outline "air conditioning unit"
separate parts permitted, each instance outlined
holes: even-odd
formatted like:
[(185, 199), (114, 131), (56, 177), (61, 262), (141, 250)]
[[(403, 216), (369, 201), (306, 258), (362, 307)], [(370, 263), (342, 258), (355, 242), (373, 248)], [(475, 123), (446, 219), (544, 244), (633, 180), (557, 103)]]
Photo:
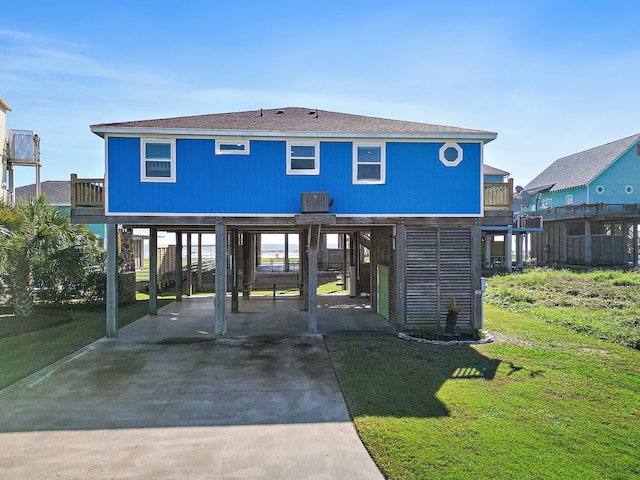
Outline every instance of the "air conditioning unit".
[(523, 228), (535, 228), (539, 229), (543, 227), (543, 221), (542, 217), (537, 216), (533, 217), (527, 217), (520, 217), (520, 227)]
[(328, 192), (303, 192), (301, 196), (301, 211), (303, 214), (308, 213), (329, 213), (329, 207)]
[(15, 162), (22, 162), (26, 161), (31, 162), (38, 162), (40, 157), (40, 152), (39, 137), (33, 131), (21, 130), (9, 130), (9, 159)]

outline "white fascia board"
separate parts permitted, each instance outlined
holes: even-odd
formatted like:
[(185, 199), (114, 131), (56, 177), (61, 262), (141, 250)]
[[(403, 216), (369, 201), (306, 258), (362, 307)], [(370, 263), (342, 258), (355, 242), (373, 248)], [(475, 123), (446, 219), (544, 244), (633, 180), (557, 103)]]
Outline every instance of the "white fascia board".
[(6, 103), (2, 97), (0, 97), (0, 108), (5, 109), (3, 110), (11, 112), (12, 110), (12, 109), (9, 104)]
[(155, 135), (162, 136), (190, 137), (195, 136), (227, 137), (278, 138), (337, 138), (344, 139), (348, 138), (409, 139), (440, 140), (474, 140), (488, 143), (498, 136), (494, 133), (437, 133), (397, 132), (373, 132), (369, 133), (357, 132), (333, 132), (317, 131), (293, 132), (283, 131), (229, 130), (217, 130), (185, 128), (175, 129), (165, 129), (161, 128), (153, 129), (138, 127), (97, 127), (91, 127), (92, 132), (102, 137), (115, 134), (146, 136), (151, 136)]

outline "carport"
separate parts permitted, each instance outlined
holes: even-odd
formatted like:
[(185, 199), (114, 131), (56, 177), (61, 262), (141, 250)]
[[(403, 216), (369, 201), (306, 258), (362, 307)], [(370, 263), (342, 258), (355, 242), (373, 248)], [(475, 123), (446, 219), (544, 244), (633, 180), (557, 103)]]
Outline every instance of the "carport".
[[(189, 240), (192, 233), (215, 233), (215, 272), (227, 272), (227, 275), (215, 275), (215, 292), (227, 292), (227, 295), (213, 295), (213, 310), (211, 306), (211, 296), (199, 303), (202, 317), (209, 321), (200, 330), (217, 335), (250, 335), (266, 333), (292, 334), (361, 331), (394, 331), (387, 320), (378, 314), (375, 298), (361, 298), (357, 295), (344, 295), (317, 296), (319, 236), (326, 231), (349, 236), (350, 251), (345, 251), (345, 265), (359, 264), (359, 247), (360, 231), (353, 227), (349, 233), (331, 224), (336, 219), (330, 215), (303, 215), (296, 219), (296, 226), (282, 224), (280, 228), (256, 224), (237, 225), (219, 221), (213, 225), (163, 225), (127, 224), (127, 227), (150, 227), (149, 246), (149, 314), (153, 317), (157, 315), (158, 280), (156, 276), (158, 270), (157, 241), (158, 231), (176, 232), (176, 265), (182, 265), (182, 233), (188, 233)], [(301, 294), (275, 298), (250, 295), (247, 278), (255, 272), (253, 236), (257, 233), (293, 233), (299, 235)], [(118, 337), (117, 298), (113, 293), (118, 291), (117, 259), (118, 245), (117, 223), (107, 224), (107, 273), (108, 277), (107, 320), (107, 337)], [(176, 304), (183, 301), (182, 274), (176, 276)], [(372, 275), (371, 289), (375, 290), (375, 279)], [(240, 264), (244, 270), (240, 282)]]

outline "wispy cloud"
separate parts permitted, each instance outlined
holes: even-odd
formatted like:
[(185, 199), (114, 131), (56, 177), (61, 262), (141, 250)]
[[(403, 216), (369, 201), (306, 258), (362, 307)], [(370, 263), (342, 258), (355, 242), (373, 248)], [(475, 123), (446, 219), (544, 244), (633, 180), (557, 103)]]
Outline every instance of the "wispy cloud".
[(110, 63), (99, 59), (98, 55), (93, 53), (97, 47), (92, 45), (69, 42), (54, 37), (42, 36), (12, 30), (0, 29), (0, 57), (2, 57), (3, 68), (15, 75), (26, 74), (38, 77), (60, 77), (67, 80), (72, 79), (79, 82), (89, 79), (127, 84), (142, 84), (152, 81), (156, 84), (159, 79), (171, 78), (174, 74), (169, 70), (150, 71), (148, 67), (142, 68), (137, 68), (133, 65), (127, 64)]

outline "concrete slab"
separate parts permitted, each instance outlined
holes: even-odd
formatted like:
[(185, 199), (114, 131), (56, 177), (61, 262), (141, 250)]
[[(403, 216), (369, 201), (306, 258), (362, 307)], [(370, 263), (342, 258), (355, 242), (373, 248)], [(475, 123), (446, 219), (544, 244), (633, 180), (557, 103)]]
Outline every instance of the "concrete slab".
[[(239, 313), (230, 313), (231, 300), (227, 298), (227, 336), (284, 335), (299, 335), (308, 333), (308, 312), (303, 311), (303, 301), (298, 295), (282, 295), (274, 299), (270, 296), (253, 296), (249, 299), (239, 298)], [(161, 339), (169, 336), (193, 338), (197, 337), (204, 338), (213, 336), (213, 323), (214, 301), (212, 296), (183, 297), (183, 302), (171, 304), (161, 309), (155, 317), (146, 317), (121, 330), (120, 338), (137, 339)], [(357, 332), (394, 334), (394, 329), (385, 319), (373, 311), (367, 299), (353, 299), (346, 295), (318, 295), (318, 333), (348, 333)], [(188, 315), (182, 313), (185, 308)]]
[(103, 339), (0, 392), (0, 478), (41, 479), (87, 478), (98, 479), (210, 479), (383, 479), (361, 443), (352, 424), (321, 335), (270, 335), (213, 337), (206, 328), (212, 301), (188, 299), (180, 304), (171, 304), (160, 310), (158, 317), (147, 317), (121, 330), (118, 340)]

